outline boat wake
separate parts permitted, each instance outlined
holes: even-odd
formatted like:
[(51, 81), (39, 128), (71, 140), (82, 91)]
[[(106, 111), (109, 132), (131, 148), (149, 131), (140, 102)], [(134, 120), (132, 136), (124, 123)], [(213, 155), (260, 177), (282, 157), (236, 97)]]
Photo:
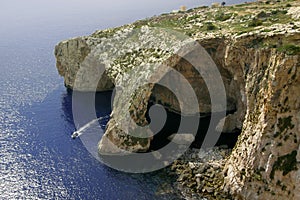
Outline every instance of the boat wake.
[(102, 120), (110, 118), (109, 117), (109, 115), (105, 115), (107, 116), (97, 118), (89, 122), (83, 126), (81, 127), (77, 130), (71, 135), (72, 139), (75, 139), (83, 134), (85, 130), (91, 127), (94, 123)]

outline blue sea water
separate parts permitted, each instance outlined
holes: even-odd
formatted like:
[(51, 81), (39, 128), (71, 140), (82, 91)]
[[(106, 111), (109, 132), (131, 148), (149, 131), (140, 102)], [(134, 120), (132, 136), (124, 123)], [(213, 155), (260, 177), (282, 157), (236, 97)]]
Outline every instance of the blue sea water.
[[(0, 199), (125, 199), (169, 199), (173, 196), (156, 196), (157, 191), (162, 189), (162, 185), (166, 180), (158, 173), (135, 175), (119, 172), (109, 168), (97, 161), (84, 147), (80, 140), (72, 140), (70, 136), (75, 129), (72, 114), (71, 93), (66, 90), (63, 85), (63, 80), (58, 74), (55, 67), (55, 59), (53, 53), (54, 47), (59, 41), (76, 36), (89, 34), (96, 30), (120, 25), (176, 9), (181, 5), (185, 5), (189, 8), (212, 3), (210, 1), (188, 0), (174, 0), (170, 1), (152, 0), (113, 0), (109, 1), (91, 0), (43, 0), (8, 0), (2, 0), (0, 4), (0, 104)], [(110, 93), (102, 93), (97, 96), (98, 100), (97, 110), (98, 116), (107, 116), (110, 112)], [(242, 2), (233, 0), (226, 2), (231, 3)], [(106, 120), (100, 125), (105, 126)]]

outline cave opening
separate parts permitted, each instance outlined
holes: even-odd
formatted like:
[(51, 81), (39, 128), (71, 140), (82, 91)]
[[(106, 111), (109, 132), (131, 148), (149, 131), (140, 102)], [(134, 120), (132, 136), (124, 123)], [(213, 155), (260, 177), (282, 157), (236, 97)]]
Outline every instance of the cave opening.
[[(201, 148), (205, 137), (208, 131), (209, 126), (211, 122), (211, 115), (207, 114), (200, 114), (200, 120), (198, 116), (184, 116), (179, 113), (176, 113), (163, 106), (166, 112), (166, 120), (164, 126), (158, 132), (152, 131), (155, 133), (156, 133), (151, 141), (149, 151), (153, 151), (158, 150), (162, 148), (171, 142), (171, 137), (178, 132), (179, 127), (182, 119), (186, 120), (197, 121), (199, 122), (199, 124), (196, 135), (193, 142), (191, 143), (190, 148), (197, 148), (197, 149)], [(223, 147), (232, 149), (235, 145), (241, 132), (241, 129), (236, 129), (230, 133), (222, 132), (221, 133), (215, 146)], [(151, 124), (151, 119), (149, 115), (149, 109), (156, 104), (152, 103), (154, 102), (149, 101), (146, 115), (147, 121)], [(188, 127), (186, 130), (182, 130), (182, 133), (191, 133)], [(236, 111), (227, 111), (226, 115), (234, 113)], [(212, 122), (215, 128), (217, 124)]]

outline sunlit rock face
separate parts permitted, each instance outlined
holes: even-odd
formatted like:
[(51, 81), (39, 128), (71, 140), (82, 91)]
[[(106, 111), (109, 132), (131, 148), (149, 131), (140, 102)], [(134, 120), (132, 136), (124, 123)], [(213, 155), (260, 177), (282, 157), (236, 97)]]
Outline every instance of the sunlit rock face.
[[(241, 129), (241, 134), (236, 145), (231, 154), (226, 160), (224, 170), (224, 182), (222, 189), (229, 191), (236, 199), (299, 199), (300, 165), (300, 137), (300, 74), (299, 70), (300, 34), (300, 24), (298, 14), (299, 2), (293, 0), (288, 7), (285, 2), (273, 3), (268, 8), (264, 2), (245, 4), (241, 13), (241, 6), (214, 8), (201, 8), (185, 13), (170, 14), (141, 21), (114, 29), (98, 31), (89, 36), (76, 38), (64, 41), (58, 44), (55, 49), (59, 74), (64, 77), (65, 84), (68, 88), (82, 91), (100, 91), (111, 90), (116, 86), (116, 95), (112, 114), (104, 135), (98, 146), (100, 153), (113, 154), (124, 150), (132, 152), (145, 152), (149, 150), (152, 138), (151, 131), (142, 128), (148, 126), (147, 115), (149, 102), (161, 104), (170, 111), (177, 113), (181, 112), (180, 102), (170, 90), (157, 84), (142, 84), (143, 80), (164, 81), (171, 84), (174, 79), (166, 76), (167, 72), (163, 65), (180, 72), (192, 87), (199, 103), (194, 112), (211, 114), (211, 101), (205, 81), (188, 61), (174, 54), (186, 41), (177, 42), (174, 38), (168, 38), (172, 50), (166, 50), (164, 41), (151, 36), (148, 28), (155, 27), (167, 27), (190, 36), (208, 52), (220, 72), (225, 88), (227, 106), (217, 111), (228, 111), (232, 113), (221, 119), (216, 127), (216, 131), (229, 133), (237, 129)], [(116, 48), (124, 54), (120, 55), (115, 55), (109, 44), (117, 44)], [(135, 39), (126, 43), (119, 44), (120, 38), (129, 37)], [(269, 17), (278, 19), (264, 27), (264, 21)], [(178, 90), (185, 91), (184, 83), (178, 79)], [(127, 134), (129, 132), (145, 138), (135, 137)], [(192, 107), (187, 107), (188, 113), (193, 113)], [(150, 45), (145, 47), (145, 39)], [(217, 15), (222, 11), (226, 15)], [(99, 64), (98, 60), (107, 61)], [(207, 24), (207, 16), (211, 17)], [(135, 129), (136, 125), (141, 129)]]
[[(105, 73), (101, 76), (101, 81), (98, 82), (99, 77), (102, 73), (103, 67), (93, 58), (88, 56), (95, 45), (98, 41), (94, 39), (87, 37), (80, 37), (60, 42), (55, 48), (55, 54), (57, 61), (56, 63), (58, 72), (64, 78), (64, 82), (66, 87), (72, 89), (74, 88), (75, 80), (77, 80), (77, 84), (76, 88), (79, 90), (84, 91), (101, 91), (112, 90), (114, 86), (112, 80), (107, 77)], [(79, 68), (84, 69), (81, 74), (77, 74)], [(94, 84), (98, 84), (96, 88), (93, 87)]]
[(299, 97), (294, 94), (299, 94), (300, 90), (299, 78), (299, 55), (289, 56), (277, 52), (273, 49), (268, 49), (254, 50), (255, 49), (242, 52), (230, 52), (234, 58), (236, 53), (244, 53), (249, 59), (244, 60), (249, 63), (249, 68), (245, 74), (245, 85), (246, 115), (243, 124), (243, 130), (235, 149), (228, 160), (225, 168), (226, 173), (225, 181), (227, 189), (241, 195), (247, 199), (270, 199), (275, 194), (283, 199), (288, 196), (298, 199), (299, 192), (296, 186), (299, 181), (298, 171), (299, 163), (296, 159), (296, 151), (299, 146)]

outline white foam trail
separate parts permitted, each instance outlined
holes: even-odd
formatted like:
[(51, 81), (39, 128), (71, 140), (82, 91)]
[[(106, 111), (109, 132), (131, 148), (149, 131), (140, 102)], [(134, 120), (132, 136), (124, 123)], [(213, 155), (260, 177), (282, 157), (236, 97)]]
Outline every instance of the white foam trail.
[(71, 137), (74, 139), (78, 137), (84, 133), (84, 129), (85, 130), (91, 126), (91, 125), (100, 120), (106, 119), (109, 118), (109, 115), (106, 116), (97, 118), (89, 122), (83, 126), (79, 128), (79, 129), (74, 132), (73, 133)]

